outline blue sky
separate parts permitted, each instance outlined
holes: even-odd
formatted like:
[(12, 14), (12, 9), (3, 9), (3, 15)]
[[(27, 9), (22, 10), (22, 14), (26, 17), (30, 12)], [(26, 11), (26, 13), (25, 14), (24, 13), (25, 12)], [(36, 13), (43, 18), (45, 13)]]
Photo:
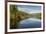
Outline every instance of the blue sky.
[(41, 12), (41, 6), (37, 6), (25, 5), (17, 5), (18, 10), (29, 13), (37, 13)]

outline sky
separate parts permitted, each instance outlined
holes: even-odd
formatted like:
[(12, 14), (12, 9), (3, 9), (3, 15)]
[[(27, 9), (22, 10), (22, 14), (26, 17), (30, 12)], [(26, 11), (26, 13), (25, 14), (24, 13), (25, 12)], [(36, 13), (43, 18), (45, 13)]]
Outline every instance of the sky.
[(21, 11), (29, 13), (40, 13), (41, 11), (41, 6), (37, 6), (25, 5), (17, 5), (18, 10)]

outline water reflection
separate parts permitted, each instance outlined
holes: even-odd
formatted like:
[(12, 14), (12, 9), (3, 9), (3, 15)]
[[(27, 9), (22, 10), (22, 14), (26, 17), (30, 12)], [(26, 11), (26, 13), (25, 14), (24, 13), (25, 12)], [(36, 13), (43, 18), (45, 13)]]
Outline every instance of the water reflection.
[(19, 28), (40, 28), (41, 26), (41, 21), (42, 20), (33, 18), (29, 18), (21, 21), (20, 22)]

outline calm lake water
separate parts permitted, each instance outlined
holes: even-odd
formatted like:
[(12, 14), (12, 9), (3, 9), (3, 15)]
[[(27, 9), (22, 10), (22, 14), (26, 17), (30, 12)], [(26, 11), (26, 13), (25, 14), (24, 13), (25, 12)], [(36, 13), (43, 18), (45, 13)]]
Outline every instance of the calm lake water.
[(40, 28), (41, 27), (41, 23), (40, 19), (33, 18), (29, 18), (21, 21), (20, 22), (19, 28)]

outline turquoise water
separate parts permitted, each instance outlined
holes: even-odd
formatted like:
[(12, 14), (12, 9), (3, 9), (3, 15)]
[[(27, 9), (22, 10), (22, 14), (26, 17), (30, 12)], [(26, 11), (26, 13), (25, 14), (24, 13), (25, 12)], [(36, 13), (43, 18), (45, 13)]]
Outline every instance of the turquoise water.
[(29, 18), (21, 21), (20, 22), (19, 28), (40, 28), (41, 26), (41, 21), (42, 20), (33, 18)]

